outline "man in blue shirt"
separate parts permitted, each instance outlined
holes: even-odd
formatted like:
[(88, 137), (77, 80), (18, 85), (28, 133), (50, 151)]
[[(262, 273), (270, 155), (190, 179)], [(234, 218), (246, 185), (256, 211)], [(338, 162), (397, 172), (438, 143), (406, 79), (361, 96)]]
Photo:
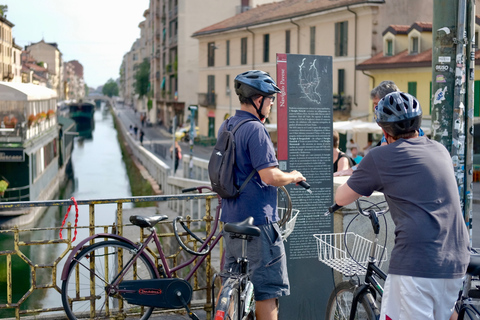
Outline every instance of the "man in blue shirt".
[[(269, 114), (275, 98), (275, 94), (281, 92), (275, 82), (267, 73), (257, 70), (251, 70), (238, 75), (235, 79), (235, 90), (240, 99), (241, 109), (229, 120), (229, 125), (233, 128), (236, 124), (245, 119), (254, 119), (243, 124), (235, 133), (236, 153), (236, 163), (235, 174), (238, 186), (242, 185), (254, 168), (256, 172), (237, 198), (222, 199), (222, 222), (241, 222), (251, 215), (254, 219), (254, 224), (261, 229), (261, 236), (249, 242), (247, 255), (250, 261), (251, 277), (253, 283), (256, 303), (256, 316), (258, 320), (270, 320), (277, 319), (277, 305), (276, 301), (280, 296), (289, 295), (289, 286), (284, 245), (277, 222), (279, 218), (277, 212), (277, 187), (306, 180), (299, 171), (285, 172), (279, 170), (274, 148), (269, 135), (263, 124)], [(236, 259), (241, 251), (241, 240), (225, 237), (225, 269), (235, 267)]]

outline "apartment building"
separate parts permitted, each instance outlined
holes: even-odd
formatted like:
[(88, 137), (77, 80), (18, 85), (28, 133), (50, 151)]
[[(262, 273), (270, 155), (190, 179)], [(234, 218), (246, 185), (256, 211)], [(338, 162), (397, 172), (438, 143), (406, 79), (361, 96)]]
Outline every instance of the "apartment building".
[[(196, 31), (192, 36), (199, 41), (199, 67), (198, 88), (199, 95), (207, 98), (198, 100), (200, 133), (204, 135), (216, 134), (223, 120), (240, 106), (233, 88), (233, 80), (237, 74), (250, 69), (261, 69), (276, 77), (276, 53), (323, 55), (333, 56), (334, 121), (353, 118), (368, 118), (371, 111), (371, 103), (369, 95), (371, 88), (371, 75), (356, 69), (357, 65), (383, 51), (383, 38), (382, 33), (390, 24), (410, 25), (416, 21), (432, 21), (433, 13), (433, 0), (416, 1), (410, 0), (385, 1), (381, 0), (351, 0), (341, 1), (315, 0), (310, 1), (286, 0), (262, 5), (243, 13)], [(276, 113), (274, 109), (269, 120), (276, 124)]]
[[(179, 125), (187, 122), (189, 114), (188, 107), (192, 105), (197, 105), (199, 101), (198, 86), (198, 60), (199, 56), (198, 41), (191, 36), (195, 31), (222, 20), (236, 15), (262, 4), (272, 2), (272, 0), (204, 0), (200, 3), (189, 0), (151, 0), (149, 8), (144, 13), (145, 20), (139, 26), (141, 30), (141, 37), (135, 43), (145, 50), (139, 53), (139, 47), (134, 44), (131, 51), (125, 55), (122, 63), (121, 82), (122, 94), (127, 102), (131, 98), (134, 105), (134, 91), (132, 91), (135, 70), (134, 66), (140, 64), (146, 57), (150, 63), (150, 92), (145, 99), (152, 107), (148, 112), (149, 119), (153, 122), (161, 121), (169, 127), (173, 116), (177, 116)], [(143, 102), (137, 106), (142, 109)]]
[(83, 76), (83, 67), (77, 60), (73, 60), (64, 63), (64, 69), (63, 67), (64, 77), (63, 75), (64, 83), (64, 95), (66, 100), (74, 100), (78, 101), (85, 97), (85, 84)]
[(22, 68), (21, 59), (22, 47), (18, 45), (13, 40), (12, 47), (12, 68), (13, 78), (12, 82), (16, 82), (21, 83), (22, 81), (22, 76), (21, 72)]
[(7, 20), (4, 16), (0, 16), (0, 73), (1, 77), (0, 81), (12, 81), (14, 78), (13, 68), (12, 63), (13, 59), (12, 50), (13, 44), (12, 29), (14, 26), (14, 24)]
[(52, 89), (55, 90), (59, 99), (65, 99), (64, 95), (63, 84), (63, 63), (62, 54), (59, 49), (57, 43), (48, 43), (42, 40), (36, 43), (31, 44), (25, 47), (25, 49), (36, 61), (45, 63), (50, 76), (48, 85), (47, 86)]

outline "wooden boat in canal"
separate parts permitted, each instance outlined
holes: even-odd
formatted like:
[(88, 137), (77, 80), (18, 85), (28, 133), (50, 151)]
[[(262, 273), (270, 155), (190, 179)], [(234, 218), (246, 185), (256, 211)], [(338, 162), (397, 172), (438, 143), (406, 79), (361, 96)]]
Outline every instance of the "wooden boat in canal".
[(69, 104), (69, 110), (70, 118), (74, 120), (76, 124), (76, 130), (80, 137), (88, 138), (92, 138), (92, 132), (94, 129), (94, 119), (95, 105), (91, 103), (87, 102), (80, 102), (78, 103), (73, 103)]

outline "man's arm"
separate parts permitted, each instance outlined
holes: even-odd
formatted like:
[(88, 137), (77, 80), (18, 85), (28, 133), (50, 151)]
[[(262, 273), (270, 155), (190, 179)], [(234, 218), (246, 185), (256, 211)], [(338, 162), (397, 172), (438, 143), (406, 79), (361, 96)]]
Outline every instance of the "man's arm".
[(344, 206), (349, 204), (361, 197), (361, 195), (357, 193), (349, 187), (347, 183), (344, 183), (344, 184), (337, 188), (337, 190), (335, 196), (335, 203), (341, 206)]
[(306, 180), (301, 173), (295, 170), (290, 172), (284, 172), (276, 167), (269, 167), (262, 169), (258, 172), (262, 181), (267, 184), (278, 187), (286, 185), (292, 183), (297, 183), (301, 181), (306, 181)]

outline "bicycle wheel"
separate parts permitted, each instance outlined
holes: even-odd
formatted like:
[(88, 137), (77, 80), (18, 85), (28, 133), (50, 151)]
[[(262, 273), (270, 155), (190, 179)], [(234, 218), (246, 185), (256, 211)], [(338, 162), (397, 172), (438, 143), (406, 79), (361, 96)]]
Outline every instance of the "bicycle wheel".
[(468, 320), (479, 319), (480, 317), (480, 313), (478, 309), (472, 306), (466, 306), (464, 305), (458, 314), (458, 319), (460, 320), (464, 319)]
[[(104, 241), (87, 247), (81, 251), (71, 263), (67, 277), (62, 284), (62, 303), (68, 318), (72, 320), (85, 318), (92, 319), (107, 319), (112, 315), (120, 314), (129, 315), (129, 319), (135, 318), (144, 320), (148, 319), (154, 308), (150, 307), (144, 307), (127, 303), (120, 294), (113, 292), (107, 293), (107, 285), (116, 278), (120, 264), (125, 265), (134, 254), (135, 247), (129, 243), (116, 241)], [(156, 275), (154, 267), (149, 262), (144, 255), (140, 255), (136, 262), (125, 274), (122, 280), (155, 279)], [(120, 260), (121, 254), (124, 258)]]
[(228, 278), (225, 282), (220, 292), (218, 301), (216, 306), (214, 315), (216, 320), (236, 320), (241, 319), (238, 314), (241, 312), (240, 307), (239, 290), (238, 281)]
[[(326, 313), (326, 319), (331, 320), (349, 319), (350, 315), (350, 311), (352, 306), (353, 294), (356, 287), (355, 285), (347, 281), (337, 284), (328, 301)], [(373, 320), (378, 319), (368, 300), (366, 295), (363, 295), (357, 305), (357, 310), (355, 319), (364, 320)]]

